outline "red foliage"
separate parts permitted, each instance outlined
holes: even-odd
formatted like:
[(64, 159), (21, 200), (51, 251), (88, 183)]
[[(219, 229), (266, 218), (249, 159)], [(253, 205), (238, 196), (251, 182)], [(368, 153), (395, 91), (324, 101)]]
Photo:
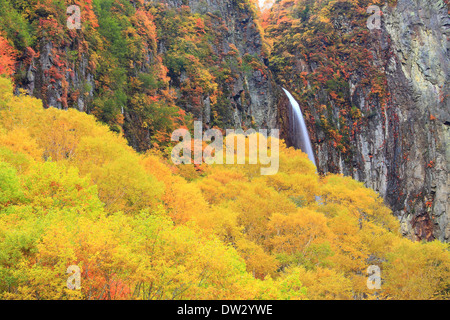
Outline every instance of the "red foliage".
[(0, 75), (12, 76), (14, 72), (15, 68), (16, 58), (16, 53), (14, 49), (3, 36), (0, 35)]

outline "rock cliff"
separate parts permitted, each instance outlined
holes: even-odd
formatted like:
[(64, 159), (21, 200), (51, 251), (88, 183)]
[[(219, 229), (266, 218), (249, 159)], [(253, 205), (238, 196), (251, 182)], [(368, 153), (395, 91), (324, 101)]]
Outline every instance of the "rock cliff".
[[(95, 115), (117, 132), (123, 132), (132, 146), (140, 152), (156, 145), (164, 145), (173, 130), (189, 123), (189, 116), (185, 117), (179, 108), (193, 115), (194, 119), (203, 121), (205, 127), (236, 128), (277, 128), (278, 111), (278, 98), (281, 94), (268, 67), (268, 53), (261, 29), (256, 20), (256, 8), (247, 0), (187, 1), (142, 1), (110, 0), (98, 1), (84, 0), (79, 3), (81, 10), (81, 29), (68, 29), (66, 9), (72, 2), (64, 1), (65, 7), (53, 1), (38, 1), (29, 3), (29, 17), (25, 20), (36, 42), (15, 46), (27, 48), (21, 51), (16, 75), (17, 93), (22, 89), (43, 100), (44, 107), (73, 108)], [(12, 4), (10, 10), (16, 10), (23, 14), (26, 9)]]
[[(449, 202), (449, 162), (450, 150), (449, 141), (450, 107), (450, 21), (448, 5), (441, 0), (399, 0), (377, 3), (381, 9), (381, 29), (368, 30), (366, 23), (369, 16), (365, 11), (372, 3), (347, 1), (331, 2), (323, 6), (319, 14), (309, 1), (300, 1), (296, 4), (281, 2), (272, 9), (268, 31), (274, 40), (273, 70), (278, 74), (280, 82), (296, 93), (304, 109), (315, 148), (320, 173), (338, 172), (351, 176), (379, 192), (401, 221), (403, 234), (418, 240), (433, 240), (450, 241), (450, 226), (448, 222)], [(281, 35), (286, 38), (281, 28), (291, 29), (289, 35), (294, 41), (298, 37), (297, 45), (282, 43)], [(293, 66), (289, 72), (279, 72), (287, 65)]]
[[(269, 55), (267, 46), (264, 42), (263, 33), (258, 21), (256, 8), (251, 2), (240, 0), (209, 0), (205, 1), (191, 0), (157, 0), (161, 4), (176, 10), (177, 15), (183, 15), (183, 8), (187, 11), (187, 15), (197, 18), (202, 18), (205, 23), (206, 32), (213, 39), (208, 44), (210, 48), (210, 56), (201, 61), (203, 69), (208, 70), (217, 84), (216, 92), (205, 92), (201, 98), (197, 113), (193, 102), (185, 98), (192, 93), (192, 87), (189, 87), (190, 91), (183, 94), (182, 90), (178, 90), (177, 104), (192, 112), (208, 126), (218, 125), (222, 128), (273, 128), (277, 127), (279, 97), (283, 95), (275, 83), (271, 72), (267, 66)], [(172, 50), (175, 45), (173, 40), (174, 34), (162, 34), (159, 40), (159, 48), (163, 54)], [(183, 83), (190, 80), (189, 70), (184, 70), (179, 73), (169, 73), (175, 88), (183, 87)], [(215, 95), (216, 106), (211, 105), (211, 95)], [(160, 25), (161, 30), (166, 29)]]

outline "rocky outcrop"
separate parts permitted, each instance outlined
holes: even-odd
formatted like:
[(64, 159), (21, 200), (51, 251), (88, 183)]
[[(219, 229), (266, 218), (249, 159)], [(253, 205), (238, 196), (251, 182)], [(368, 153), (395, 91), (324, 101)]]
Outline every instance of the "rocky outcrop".
[[(198, 14), (206, 16), (211, 23), (209, 32), (219, 41), (211, 44), (214, 53), (222, 62), (230, 58), (232, 47), (237, 51), (232, 63), (239, 64), (246, 57), (251, 57), (253, 65), (250, 69), (245, 70), (231, 66), (231, 72), (234, 73), (233, 79), (218, 84), (224, 94), (227, 113), (220, 119), (221, 127), (244, 128), (266, 128), (270, 129), (278, 127), (278, 110), (280, 106), (279, 97), (283, 96), (281, 89), (275, 84), (272, 74), (267, 65), (268, 61), (267, 52), (264, 51), (263, 36), (256, 20), (256, 12), (246, 0), (209, 0), (205, 1), (191, 0), (186, 1), (178, 0), (160, 0), (155, 2), (164, 4), (171, 8), (181, 8), (188, 5), (192, 14)], [(202, 112), (199, 116), (207, 126), (211, 124), (211, 101), (209, 96), (205, 94), (202, 98)], [(186, 80), (183, 73), (179, 79), (172, 79), (176, 86)], [(166, 46), (162, 38), (159, 46), (164, 51)], [(189, 111), (193, 111), (191, 106), (181, 106)]]
[[(248, 0), (185, 0), (131, 1), (124, 0), (95, 3), (83, 0), (81, 14), (81, 28), (68, 30), (65, 7), (53, 3), (37, 4), (32, 16), (36, 44), (23, 53), (16, 77), (17, 90), (26, 89), (30, 94), (42, 99), (44, 107), (73, 108), (96, 115), (98, 119), (108, 124), (116, 132), (123, 133), (131, 145), (138, 151), (145, 151), (156, 144), (165, 143), (173, 130), (185, 124), (178, 115), (179, 107), (193, 115), (194, 119), (203, 121), (205, 127), (216, 126), (223, 128), (277, 128), (279, 102), (277, 97), (282, 95), (268, 67), (268, 53), (265, 49), (263, 35), (256, 19), (256, 10)], [(161, 20), (170, 21), (170, 13), (186, 22), (186, 28), (176, 41), (166, 41), (179, 29), (167, 30)], [(176, 59), (183, 55), (183, 70), (177, 70), (166, 60), (168, 50)], [(198, 47), (192, 55), (179, 43), (190, 43)], [(197, 65), (189, 70), (190, 59), (196, 60)]]
[(77, 63), (71, 63), (67, 60), (61, 58), (60, 53), (64, 51), (64, 54), (69, 55), (72, 48), (70, 42), (62, 46), (55, 47), (53, 42), (44, 38), (39, 41), (39, 55), (28, 52), (30, 64), (21, 66), (26, 69), (26, 75), (18, 84), (30, 94), (39, 98), (43, 101), (44, 107), (55, 107), (61, 109), (66, 109), (70, 107), (74, 107), (83, 112), (87, 112), (87, 109), (93, 98), (95, 85), (94, 80), (94, 76), (89, 67), (89, 57), (83, 53)]
[[(369, 186), (378, 187), (396, 213), (402, 218), (404, 232), (412, 235), (416, 238), (429, 240), (436, 238), (442, 241), (449, 241), (450, 237), (449, 211), (450, 197), (450, 142), (449, 138), (450, 112), (450, 19), (447, 6), (442, 1), (428, 0), (398, 0), (396, 7), (383, 7), (383, 32), (391, 41), (390, 45), (395, 54), (386, 65), (387, 84), (392, 97), (393, 112), (398, 116), (398, 124), (391, 134), (398, 134), (397, 142), (363, 170)], [(385, 158), (391, 165), (400, 160), (401, 165), (391, 173), (398, 174), (398, 178), (389, 180), (382, 176), (372, 176), (370, 172), (389, 172), (390, 168), (382, 163)], [(375, 147), (381, 146), (379, 135), (370, 134)], [(398, 181), (399, 186), (392, 185), (392, 181)], [(361, 148), (366, 147), (361, 139)], [(400, 159), (402, 154), (407, 159)]]
[[(290, 90), (296, 91), (306, 110), (309, 127), (320, 173), (338, 172), (351, 176), (379, 192), (400, 220), (404, 235), (417, 240), (429, 240), (437, 239), (448, 242), (450, 238), (450, 225), (448, 219), (450, 196), (449, 176), (450, 164), (450, 127), (450, 19), (447, 5), (441, 0), (398, 0), (394, 6), (386, 4), (382, 8), (381, 30), (371, 30), (368, 41), (359, 48), (370, 51), (370, 63), (379, 74), (374, 78), (382, 79), (383, 85), (377, 87), (375, 81), (369, 79), (362, 68), (352, 71), (345, 86), (340, 97), (330, 97), (331, 86), (328, 82), (318, 89), (314, 96), (304, 97), (302, 91), (291, 86)], [(341, 37), (346, 37), (356, 25), (344, 15), (330, 17), (330, 22)], [(318, 64), (305, 59), (300, 51), (296, 56), (295, 72), (309, 74), (317, 70)], [(341, 148), (337, 147), (324, 124), (334, 124), (339, 138), (346, 134), (343, 128), (347, 131), (348, 144)], [(348, 113), (356, 113), (355, 117), (343, 116), (338, 102), (339, 98), (352, 108)], [(383, 93), (384, 98), (377, 98), (372, 94), (376, 90)], [(283, 75), (282, 80), (289, 86), (289, 79)], [(320, 102), (324, 105), (323, 110), (317, 106)], [(351, 5), (344, 10), (349, 13)], [(307, 87), (312, 85), (308, 80)]]

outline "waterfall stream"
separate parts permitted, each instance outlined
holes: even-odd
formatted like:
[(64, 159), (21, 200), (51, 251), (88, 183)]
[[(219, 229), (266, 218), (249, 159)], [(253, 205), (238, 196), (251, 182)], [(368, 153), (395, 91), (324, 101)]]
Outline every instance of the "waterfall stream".
[(292, 139), (295, 148), (299, 148), (308, 155), (309, 159), (313, 162), (313, 164), (317, 167), (309, 135), (304, 119), (301, 109), (298, 103), (292, 95), (287, 90), (283, 88), (290, 102), (291, 106), (291, 118), (293, 118), (293, 121), (291, 121)]

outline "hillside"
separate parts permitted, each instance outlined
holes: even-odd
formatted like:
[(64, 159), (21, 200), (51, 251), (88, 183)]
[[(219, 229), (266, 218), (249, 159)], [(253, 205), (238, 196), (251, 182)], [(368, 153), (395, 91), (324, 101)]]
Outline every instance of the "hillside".
[[(257, 2), (253, 0), (0, 0), (0, 299), (66, 300), (169, 299), (301, 300), (342, 299), (448, 299), (450, 287), (449, 161), (450, 85), (450, 2), (446, 0), (286, 0)], [(204, 131), (185, 144), (189, 162), (197, 157), (196, 148), (203, 152), (199, 163), (177, 165), (173, 161), (177, 132), (194, 132), (199, 127)], [(243, 137), (241, 145), (204, 137), (203, 132), (225, 135), (227, 129), (263, 130)], [(245, 148), (241, 164), (206, 164), (205, 150), (218, 155), (217, 142), (235, 163)], [(75, 291), (68, 286), (68, 267), (81, 271), (81, 286)], [(380, 28), (368, 28), (371, 4), (380, 7)], [(381, 271), (381, 287), (370, 288), (368, 271), (375, 267)], [(276, 174), (262, 175), (268, 155), (277, 158)], [(294, 104), (310, 138), (294, 128)], [(304, 153), (295, 144), (301, 138), (309, 142), (311, 152)], [(252, 163), (250, 144), (257, 141), (258, 162)], [(80, 8), (79, 28), (75, 9)]]
[[(303, 152), (280, 145), (280, 171), (275, 175), (259, 176), (259, 165), (215, 165), (206, 167), (201, 174), (189, 165), (181, 169), (155, 153), (137, 154), (123, 139), (90, 116), (75, 110), (43, 109), (43, 102), (27, 95), (13, 96), (10, 81), (0, 77), (0, 285), (0, 299), (371, 299), (448, 299), (450, 255), (447, 245), (438, 241), (419, 243), (401, 237), (398, 222), (376, 193), (348, 177), (332, 175), (322, 178), (315, 174), (314, 167)], [(383, 285), (379, 291), (367, 287), (367, 268), (375, 263), (383, 271)], [(71, 264), (81, 268), (81, 290), (68, 290), (66, 270)]]

